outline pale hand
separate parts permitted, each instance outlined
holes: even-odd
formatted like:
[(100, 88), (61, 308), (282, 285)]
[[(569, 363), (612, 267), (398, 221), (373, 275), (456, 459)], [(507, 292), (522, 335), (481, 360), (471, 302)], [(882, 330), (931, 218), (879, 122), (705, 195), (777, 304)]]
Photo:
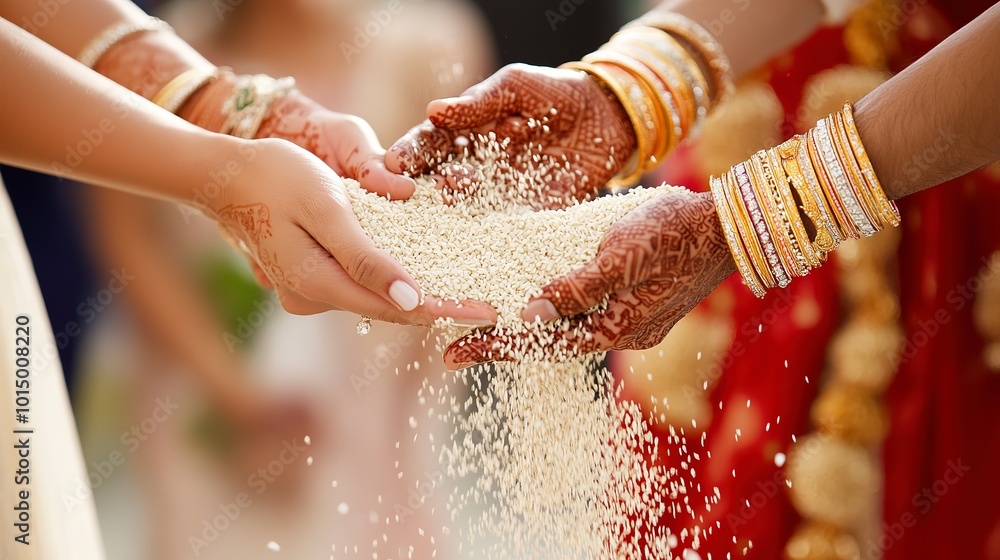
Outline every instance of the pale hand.
[[(630, 121), (617, 99), (590, 77), (581, 72), (515, 64), (506, 67), (458, 97), (432, 101), (427, 108), (429, 120), (413, 128), (390, 148), (386, 158), (389, 171), (416, 175), (431, 172), (443, 156), (463, 153), (470, 136), (495, 134), (498, 140), (511, 139), (507, 150), (516, 166), (517, 155), (532, 149), (569, 164), (572, 180), (567, 174), (555, 175), (547, 185), (547, 200), (581, 200), (595, 195), (622, 167), (634, 150), (635, 138)], [(461, 168), (445, 172), (448, 186), (457, 190), (462, 181), (446, 176), (451, 171), (462, 174)]]
[[(604, 236), (595, 259), (580, 269), (561, 277), (544, 287), (541, 295), (530, 302), (522, 313), (522, 319), (547, 321), (561, 317), (573, 317), (573, 321), (592, 336), (569, 341), (572, 348), (580, 353), (614, 349), (641, 349), (651, 347), (661, 342), (671, 328), (735, 270), (710, 195), (685, 192), (665, 194), (641, 205), (615, 224)], [(445, 361), (452, 370), (484, 362), (488, 353), (496, 360), (509, 359), (499, 338), (491, 335), (484, 338), (470, 336), (455, 342), (446, 350)], [(605, 309), (585, 314), (606, 298), (608, 302)]]
[(413, 180), (388, 170), (385, 163), (385, 152), (370, 125), (360, 117), (330, 111), (295, 91), (275, 102), (268, 118), (263, 122), (257, 137), (281, 138), (290, 141), (316, 155), (340, 176), (355, 179), (367, 190), (394, 199), (405, 199), (411, 196), (416, 185)]
[(452, 317), (460, 324), (481, 325), (495, 323), (496, 313), (489, 305), (467, 300), (460, 305), (426, 297), (421, 304), (418, 284), (387, 252), (376, 247), (357, 222), (341, 179), (316, 157), (282, 139), (245, 140), (237, 151), (247, 166), (235, 179), (232, 186), (210, 201), (205, 213), (216, 221), (223, 233), (237, 241), (259, 267), (259, 271), (275, 289), (283, 307), (293, 314), (309, 314), (338, 309), (350, 311), (376, 320), (408, 324), (430, 325), (437, 317)]

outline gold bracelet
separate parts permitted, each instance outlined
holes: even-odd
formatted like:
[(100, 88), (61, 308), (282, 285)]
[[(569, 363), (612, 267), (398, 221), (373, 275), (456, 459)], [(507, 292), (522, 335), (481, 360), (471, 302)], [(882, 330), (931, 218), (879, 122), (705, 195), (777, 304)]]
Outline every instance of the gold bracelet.
[(750, 178), (750, 171), (745, 162), (736, 165), (731, 170), (729, 179), (734, 186), (733, 193), (740, 198), (738, 203), (733, 204), (737, 209), (737, 222), (742, 224), (741, 231), (744, 237), (744, 242), (751, 250), (757, 272), (766, 287), (769, 288), (789, 282), (778, 259), (774, 238), (768, 228), (763, 207), (756, 197)]
[(103, 55), (107, 53), (114, 45), (126, 38), (137, 33), (148, 31), (174, 31), (166, 22), (154, 17), (148, 17), (140, 21), (125, 21), (114, 24), (105, 29), (82, 50), (77, 60), (89, 68), (93, 68)]
[(619, 52), (601, 49), (584, 57), (583, 62), (599, 65), (606, 65), (611, 72), (615, 72), (614, 67), (631, 75), (639, 86), (643, 95), (637, 95), (638, 91), (633, 90), (632, 101), (640, 111), (645, 127), (644, 132), (649, 137), (650, 154), (641, 160), (643, 169), (649, 169), (659, 163), (660, 159), (676, 145), (677, 138), (671, 132), (673, 127), (668, 127), (671, 117), (665, 103), (666, 94), (655, 75), (646, 67), (639, 62)]
[(846, 133), (841, 128), (842, 121), (837, 120), (837, 114), (832, 114), (825, 119), (835, 151), (847, 176), (852, 189), (870, 223), (876, 231), (882, 230), (882, 224), (876, 204), (865, 185), (865, 181), (856, 159), (846, 141), (846, 137), (841, 133)]
[(710, 187), (716, 207), (716, 212), (735, 263), (744, 283), (756, 297), (760, 298), (764, 297), (766, 290), (754, 272), (749, 260), (749, 256), (740, 239), (724, 187), (722, 178), (710, 177)]
[(686, 129), (685, 136), (694, 135), (699, 133), (711, 105), (708, 92), (709, 86), (700, 66), (686, 49), (670, 34), (658, 28), (645, 26), (625, 27), (612, 37), (611, 44), (619, 42), (634, 45), (652, 54), (657, 59), (664, 63), (655, 70), (662, 72), (667, 84), (677, 97), (685, 101), (684, 107), (692, 113), (689, 118), (690, 126)]
[(836, 191), (831, 184), (826, 174), (826, 168), (823, 164), (815, 144), (814, 129), (810, 129), (806, 134), (805, 141), (809, 161), (811, 165), (813, 174), (817, 179), (826, 200), (830, 203), (830, 207), (839, 229), (843, 232), (845, 238), (856, 239), (862, 236), (846, 212)]
[(795, 277), (804, 275), (799, 270), (795, 251), (792, 246), (791, 233), (786, 210), (778, 203), (776, 192), (777, 187), (774, 177), (771, 173), (763, 152), (757, 152), (747, 160), (747, 166), (750, 173), (751, 185), (754, 189), (758, 202), (761, 206), (764, 218), (771, 233), (771, 238), (776, 250), (778, 263), (771, 263), (774, 274), (779, 286), (784, 287)]
[(631, 41), (620, 40), (609, 44), (605, 48), (613, 49), (645, 66), (662, 86), (664, 99), (669, 98), (673, 106), (672, 113), (673, 136), (676, 140), (672, 144), (673, 148), (686, 136), (696, 117), (696, 111), (692, 95), (685, 91), (687, 88), (679, 71), (652, 50), (648, 50)]
[(609, 181), (608, 186), (614, 188), (634, 185), (641, 177), (643, 172), (642, 161), (649, 152), (647, 137), (639, 132), (644, 126), (641, 116), (637, 108), (633, 105), (624, 85), (618, 83), (616, 77), (604, 68), (600, 68), (593, 64), (585, 63), (581, 61), (563, 63), (559, 68), (582, 71), (589, 75), (617, 98), (627, 114), (633, 127), (637, 145), (636, 151), (633, 157), (635, 161), (631, 169), (621, 172)]
[(884, 221), (893, 227), (897, 227), (902, 222), (897, 205), (888, 199), (874, 171), (873, 167), (862, 142), (853, 117), (853, 108), (850, 103), (846, 103), (841, 112), (849, 143), (865, 178), (867, 186), (876, 200)]
[[(822, 262), (826, 258), (826, 254), (834, 249), (839, 243), (840, 239), (822, 194), (813, 176), (812, 182), (815, 188), (808, 182), (798, 160), (800, 156), (801, 136), (797, 135), (775, 148), (776, 154), (789, 181), (798, 195), (806, 215), (813, 225), (816, 231), (816, 235), (812, 245), (817, 258)], [(807, 162), (810, 168), (811, 164)]]
[(203, 86), (220, 75), (220, 68), (214, 68), (210, 70), (205, 68), (191, 68), (181, 73), (170, 81), (156, 94), (151, 99), (153, 103), (172, 113), (176, 113), (187, 99)]
[(247, 139), (254, 139), (261, 124), (266, 116), (271, 104), (279, 98), (285, 95), (294, 88), (295, 82), (293, 78), (288, 77), (276, 79), (266, 75), (240, 76), (232, 98), (223, 105), (223, 114), (227, 116), (220, 133)]
[(724, 52), (721, 45), (712, 34), (692, 20), (679, 14), (660, 11), (652, 11), (641, 17), (632, 24), (646, 25), (660, 29), (685, 41), (698, 52), (705, 64), (711, 71), (713, 76), (711, 98), (713, 106), (719, 105), (733, 90), (734, 82), (729, 61)]
[(810, 270), (820, 265), (821, 261), (813, 247), (812, 242), (807, 233), (804, 221), (791, 189), (790, 180), (784, 169), (776, 149), (772, 148), (765, 153), (777, 187), (777, 200), (785, 212), (793, 235), (791, 239), (793, 249), (796, 250), (795, 257), (799, 264), (800, 276), (804, 276)]

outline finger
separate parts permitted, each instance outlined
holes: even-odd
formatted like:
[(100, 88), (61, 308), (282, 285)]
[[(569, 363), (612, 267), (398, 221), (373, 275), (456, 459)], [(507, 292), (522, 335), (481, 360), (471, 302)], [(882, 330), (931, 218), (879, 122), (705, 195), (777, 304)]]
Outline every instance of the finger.
[[(384, 250), (378, 248), (362, 229), (353, 212), (343, 186), (337, 178), (330, 182), (329, 198), (317, 197), (314, 204), (303, 209), (305, 219), (299, 224), (305, 234), (319, 243), (323, 250), (311, 250), (308, 243), (303, 246), (305, 250), (298, 256), (291, 256), (291, 260), (302, 271), (295, 280), (309, 280), (312, 268), (327, 267), (331, 256), (347, 273), (352, 280), (381, 297), (401, 311), (411, 311), (419, 305), (421, 298), (419, 286), (409, 273)], [(311, 299), (335, 301), (324, 295), (321, 299), (299, 291)]]
[(342, 170), (345, 176), (358, 180), (362, 187), (369, 191), (396, 200), (409, 198), (414, 193), (415, 185), (413, 179), (391, 172), (386, 166), (386, 152), (382, 147), (370, 125), (360, 119), (351, 119), (355, 125), (346, 127), (337, 137), (337, 156)]
[(432, 325), (437, 319), (451, 319), (454, 324), (462, 326), (488, 326), (496, 323), (497, 314), (493, 307), (485, 303), (471, 300), (457, 301), (427, 297), (412, 309), (404, 311), (373, 290), (355, 281), (341, 263), (319, 246), (315, 246), (313, 252), (299, 261), (304, 274), (287, 274), (286, 279), (293, 289), (292, 294), (279, 293), (282, 304), (291, 314), (312, 314), (334, 309), (345, 310), (380, 321), (428, 326)]
[(444, 354), (445, 367), (453, 371), (485, 363), (512, 361), (520, 359), (542, 359), (553, 356), (568, 356), (581, 355), (609, 348), (614, 344), (590, 326), (595, 318), (588, 316), (582, 316), (571, 319), (556, 327), (536, 323), (528, 326), (527, 330), (516, 333), (499, 329), (474, 332), (459, 339), (449, 345)]
[(426, 120), (409, 131), (392, 145), (386, 155), (385, 162), (388, 170), (394, 173), (409, 173), (413, 175), (423, 174), (435, 168), (445, 161), (452, 153), (461, 153), (469, 144), (468, 136), (460, 132), (451, 131), (438, 128)]
[(476, 128), (501, 119), (512, 113), (517, 97), (510, 87), (512, 81), (523, 73), (523, 68), (518, 65), (512, 65), (502, 69), (481, 83), (474, 86), (460, 96), (431, 101), (427, 107), (427, 115), (431, 122), (438, 127), (451, 130)]
[(626, 267), (617, 254), (609, 250), (600, 250), (596, 258), (579, 269), (557, 278), (542, 288), (541, 294), (530, 301), (521, 314), (523, 320), (530, 322), (537, 320), (544, 322), (583, 313), (597, 305), (607, 297), (630, 287), (626, 285), (624, 271)]

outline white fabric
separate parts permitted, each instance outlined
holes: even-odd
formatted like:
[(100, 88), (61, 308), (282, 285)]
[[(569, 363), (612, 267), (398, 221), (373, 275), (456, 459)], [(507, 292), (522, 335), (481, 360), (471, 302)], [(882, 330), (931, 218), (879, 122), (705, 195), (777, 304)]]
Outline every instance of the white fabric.
[(824, 23), (828, 25), (840, 25), (846, 22), (851, 13), (861, 6), (865, 0), (821, 0), (825, 10)]
[[(104, 560), (93, 501), (89, 489), (79, 441), (58, 357), (56, 345), (29, 257), (6, 191), (0, 182), (0, 527), (0, 558), (7, 560)], [(21, 315), (30, 316), (30, 412), (27, 425), (15, 421), (15, 340), (16, 318)], [(13, 540), (20, 533), (15, 527), (19, 492), (26, 489), (29, 493), (30, 529), (27, 546)], [(15, 472), (18, 468), (18, 451), (14, 446), (24, 437), (30, 438), (30, 478), (28, 486), (15, 484)], [(16, 429), (33, 429), (31, 434), (15, 434)]]

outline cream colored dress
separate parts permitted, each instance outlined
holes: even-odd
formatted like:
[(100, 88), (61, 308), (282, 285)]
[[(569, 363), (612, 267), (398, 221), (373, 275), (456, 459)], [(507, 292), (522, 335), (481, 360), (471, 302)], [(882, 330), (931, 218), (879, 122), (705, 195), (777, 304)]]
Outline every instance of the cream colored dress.
[[(99, 560), (104, 558), (94, 506), (55, 342), (28, 252), (6, 191), (0, 182), (0, 540), (0, 557), (4, 560)], [(24, 347), (24, 340), (17, 346), (17, 319), (22, 316), (28, 318), (30, 400), (26, 424), (16, 420), (17, 348)], [(21, 491), (27, 491), (27, 546), (14, 539), (23, 533), (16, 525), (24, 509), (21, 498)], [(16, 483), (21, 453), (27, 453), (27, 479)]]

